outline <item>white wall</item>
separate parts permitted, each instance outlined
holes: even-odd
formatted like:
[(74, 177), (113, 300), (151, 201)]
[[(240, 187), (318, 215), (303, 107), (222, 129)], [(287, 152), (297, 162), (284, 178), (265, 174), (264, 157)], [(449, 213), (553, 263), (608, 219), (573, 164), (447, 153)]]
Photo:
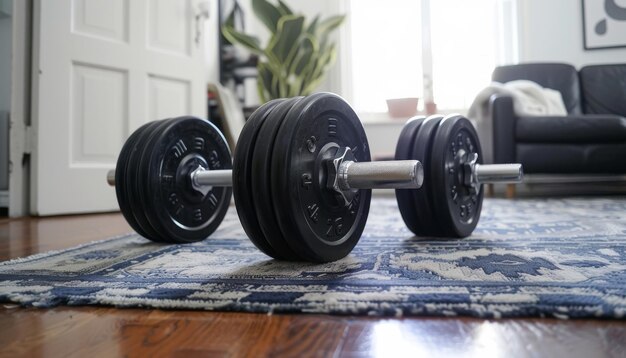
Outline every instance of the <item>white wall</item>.
[(621, 63), (626, 62), (626, 48), (588, 50), (584, 50), (583, 41), (583, 29), (582, 6), (580, 0), (518, 0), (520, 13), (519, 14), (520, 62), (537, 62), (542, 61), (570, 63), (578, 68), (588, 64)]

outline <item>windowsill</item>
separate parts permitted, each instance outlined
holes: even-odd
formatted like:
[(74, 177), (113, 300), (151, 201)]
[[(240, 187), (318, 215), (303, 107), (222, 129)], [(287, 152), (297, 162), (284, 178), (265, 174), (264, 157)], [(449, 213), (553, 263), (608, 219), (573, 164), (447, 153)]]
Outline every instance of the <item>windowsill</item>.
[(404, 124), (408, 118), (396, 117), (391, 117), (388, 112), (357, 112), (358, 115), (362, 123), (367, 124)]
[[(375, 125), (379, 124), (383, 125), (396, 124), (403, 124), (411, 117), (394, 117), (390, 116), (388, 112), (363, 112), (357, 111), (357, 114), (361, 120), (362, 123)], [(467, 109), (456, 110), (452, 109), (447, 110), (443, 109), (439, 110), (437, 114), (445, 116), (451, 114), (458, 114), (467, 115)], [(426, 116), (426, 113), (419, 112), (414, 116)]]

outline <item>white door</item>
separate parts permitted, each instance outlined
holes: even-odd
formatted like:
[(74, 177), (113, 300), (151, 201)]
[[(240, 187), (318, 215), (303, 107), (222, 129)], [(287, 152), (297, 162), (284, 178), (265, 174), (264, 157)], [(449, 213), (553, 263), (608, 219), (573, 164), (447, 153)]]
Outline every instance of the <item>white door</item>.
[(187, 114), (206, 117), (207, 110), (202, 38), (199, 33), (203, 16), (197, 16), (200, 4), (192, 0), (35, 0), (34, 36), (33, 115), (34, 147), (32, 151), (31, 212), (38, 215), (108, 211), (118, 209), (114, 189), (106, 185), (106, 172), (114, 167), (121, 146), (131, 132), (146, 121)]

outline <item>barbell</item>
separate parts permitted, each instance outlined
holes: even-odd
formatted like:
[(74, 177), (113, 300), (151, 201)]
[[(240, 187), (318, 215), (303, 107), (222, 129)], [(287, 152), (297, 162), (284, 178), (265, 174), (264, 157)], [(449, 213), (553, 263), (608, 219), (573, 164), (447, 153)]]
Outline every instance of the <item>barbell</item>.
[(355, 112), (341, 97), (330, 93), (319, 93), (304, 97), (273, 100), (259, 107), (244, 125), (232, 162), (227, 142), (217, 128), (208, 121), (192, 117), (182, 117), (150, 122), (137, 129), (124, 144), (114, 170), (106, 174), (109, 184), (114, 185), (121, 211), (133, 229), (152, 241), (182, 243), (203, 240), (214, 232), (225, 215), (233, 192), (238, 215), (246, 234), (261, 251), (275, 259), (320, 262), (332, 261), (347, 256), (361, 237), (368, 215), (372, 188), (394, 188), (402, 218), (411, 231), (420, 236), (466, 237), (472, 233), (479, 219), (483, 198), (482, 183), (519, 182), (523, 177), (521, 164), (482, 165), (479, 139), (470, 121), (461, 115), (418, 117), (409, 120), (402, 130), (396, 149), (395, 161), (371, 161), (369, 146), (362, 124)]

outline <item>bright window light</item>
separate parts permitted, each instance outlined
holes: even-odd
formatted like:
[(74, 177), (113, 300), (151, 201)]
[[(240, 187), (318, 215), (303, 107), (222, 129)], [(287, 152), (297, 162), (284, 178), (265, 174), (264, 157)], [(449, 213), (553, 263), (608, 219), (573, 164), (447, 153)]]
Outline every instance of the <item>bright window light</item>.
[(351, 26), (350, 33), (352, 50), (351, 54), (352, 88), (353, 104), (359, 111), (370, 112), (387, 112), (386, 99), (408, 97), (422, 97), (421, 39), (420, 2), (403, 0), (353, 0), (350, 4), (350, 15)]
[(433, 85), (434, 99), (439, 109), (460, 110), (469, 108), (477, 93), (489, 83), (491, 74), (496, 65), (497, 51), (497, 0), (468, 1), (464, 0), (435, 0), (430, 2), (431, 10), (431, 30), (433, 74)]
[[(378, 0), (351, 0), (349, 4), (350, 25), (348, 30), (351, 48), (345, 68), (350, 71), (351, 83), (351, 99), (356, 109), (361, 112), (386, 112), (386, 98), (420, 97), (422, 102), (425, 93), (433, 95), (439, 111), (464, 111), (470, 106), (476, 94), (490, 82), (491, 73), (496, 66), (513, 59), (505, 53), (511, 50), (515, 25), (503, 17), (503, 5), (512, 10), (512, 0), (484, 0), (478, 1), (456, 0), (423, 0), (419, 1), (389, 0), (382, 3)], [(421, 10), (430, 8), (430, 24), (422, 22)], [(428, 34), (429, 30), (431, 35), (431, 47), (423, 46), (429, 42), (422, 39), (422, 34)], [(432, 88), (424, 88), (424, 77), (432, 78)], [(429, 58), (433, 66), (422, 66)]]

